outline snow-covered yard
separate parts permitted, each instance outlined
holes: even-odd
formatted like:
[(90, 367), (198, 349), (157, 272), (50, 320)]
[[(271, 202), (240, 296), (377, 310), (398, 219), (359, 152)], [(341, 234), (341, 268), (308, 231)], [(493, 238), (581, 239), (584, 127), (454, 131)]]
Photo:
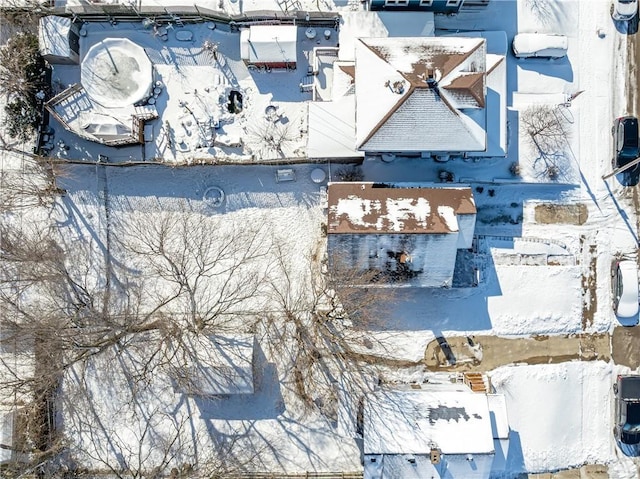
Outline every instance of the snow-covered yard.
[[(328, 163), (289, 166), (296, 181), (278, 182), (278, 166), (165, 166), (107, 167), (101, 164), (60, 166), (59, 186), (67, 190), (52, 212), (61, 240), (77, 261), (73, 266), (88, 288), (103, 291), (105, 270), (119, 281), (114, 290), (136, 288), (123, 312), (139, 314), (162, 304), (163, 314), (182, 316), (180, 327), (191, 333), (209, 320), (219, 331), (255, 335), (254, 393), (202, 399), (176, 390), (166, 366), (164, 330), (155, 323), (127, 344), (126, 338), (67, 371), (63, 386), (62, 426), (67, 438), (72, 439), (71, 454), (80, 464), (97, 469), (147, 467), (152, 463), (171, 468), (198, 463), (205, 472), (221, 471), (226, 458), (241, 470), (282, 472), (362, 470), (352, 410), (363, 390), (375, 386), (378, 367), (370, 364), (359, 377), (334, 362), (326, 366), (324, 382), (316, 377), (318, 365), (310, 366), (309, 402), (301, 400), (295, 352), (285, 333), (296, 324), (283, 321), (314, 303), (311, 276), (320, 272), (324, 258), (324, 182), (314, 182), (311, 171), (321, 168), (333, 180), (340, 166)], [(479, 276), (478, 287), (454, 289), (401, 289), (384, 309), (380, 308), (357, 349), (381, 358), (413, 363), (413, 367), (384, 367), (386, 381), (423, 380), (430, 375), (420, 367), (427, 343), (436, 337), (490, 334), (507, 337), (605, 332), (617, 326), (610, 299), (610, 269), (614, 255), (637, 253), (636, 215), (617, 178), (601, 179), (610, 169), (612, 119), (624, 112), (625, 41), (609, 17), (609, 1), (500, 1), (450, 17), (436, 16), (436, 33), (464, 30), (504, 30), (510, 40), (516, 32), (543, 31), (569, 35), (568, 58), (556, 61), (507, 59), (509, 157), (442, 163), (412, 158), (365, 158), (361, 168), (366, 181), (437, 182), (442, 169), (453, 173), (456, 181), (472, 185), (478, 212), (473, 260)], [(488, 373), (496, 392), (506, 395), (511, 441), (504, 476), (514, 477), (523, 472), (546, 472), (593, 463), (608, 463), (610, 478), (637, 478), (634, 462), (620, 453), (613, 438), (612, 382), (622, 367), (599, 361), (541, 365), (506, 365)], [(157, 64), (158, 79), (166, 88), (157, 98), (167, 115), (154, 124), (158, 140), (144, 145), (146, 158), (170, 157), (171, 162), (197, 162), (199, 156), (163, 146), (160, 131), (168, 120), (189, 143), (182, 102), (198, 106), (198, 95), (225, 96), (232, 85), (247, 96), (247, 112), (226, 125), (247, 132), (271, 104), (283, 110), (297, 133), (305, 130), (307, 96), (297, 89), (300, 73), (251, 73), (239, 59), (238, 36), (201, 25), (187, 47), (171, 36), (167, 44), (143, 28), (91, 24), (84, 43), (122, 34), (141, 43)], [(551, 181), (537, 169), (536, 153), (525, 139), (520, 119), (528, 104), (549, 103), (556, 114), (565, 115), (570, 132), (558, 181)], [(105, 153), (117, 160), (139, 159), (139, 148), (105, 149), (67, 134), (58, 125), (56, 133), (70, 147), (54, 153), (92, 160)], [(240, 256), (243, 284), (230, 284), (224, 270), (200, 272), (201, 282), (171, 272), (177, 257), (192, 274), (209, 255), (226, 267)], [(585, 206), (586, 216), (578, 221), (540, 221), (537, 207), (553, 204)], [(211, 310), (220, 300), (211, 294), (223, 284), (234, 292), (223, 312)], [(217, 41), (225, 65), (202, 54), (204, 40)], [(305, 70), (309, 49), (316, 45), (300, 33), (299, 72)], [(298, 156), (305, 143), (296, 133), (283, 156)], [(77, 72), (62, 68), (55, 73), (62, 84), (71, 84)], [(521, 177), (515, 178), (508, 169), (517, 160)], [(234, 147), (225, 151), (241, 159), (246, 152)], [(212, 202), (210, 192), (224, 192)], [(202, 155), (220, 155), (223, 148)]]

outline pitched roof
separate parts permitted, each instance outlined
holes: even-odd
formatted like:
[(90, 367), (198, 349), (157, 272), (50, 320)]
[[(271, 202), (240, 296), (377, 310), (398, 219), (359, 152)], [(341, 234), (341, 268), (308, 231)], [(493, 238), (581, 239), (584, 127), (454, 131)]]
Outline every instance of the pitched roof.
[(433, 444), (445, 454), (494, 454), (494, 447), (489, 406), (486, 395), (471, 392), (459, 386), (441, 387), (434, 386), (427, 389), (417, 390), (381, 390), (367, 395), (364, 410), (364, 454), (429, 454)]
[[(462, 110), (485, 108), (486, 41), (482, 38), (432, 37), (418, 38), (361, 38), (356, 47), (357, 146), (366, 151), (484, 151), (486, 144), (483, 116)], [(425, 131), (425, 124), (430, 127)]]
[(476, 210), (471, 189), (467, 187), (426, 187), (399, 185), (351, 182), (330, 183), (328, 187), (328, 233), (333, 234), (401, 233), (408, 234), (445, 234), (459, 231), (456, 215), (475, 214)]
[(355, 67), (354, 65), (342, 64), (338, 64), (338, 67), (348, 75), (353, 79), (351, 80), (355, 80)]
[(69, 34), (73, 22), (71, 18), (58, 16), (49, 15), (40, 18), (38, 31), (39, 37), (39, 48), (41, 56), (75, 57), (79, 56), (71, 48), (69, 40)]
[(459, 108), (468, 107), (475, 107), (484, 108), (485, 104), (485, 97), (484, 93), (485, 83), (485, 72), (478, 72), (463, 74), (453, 79), (449, 84), (444, 87), (454, 99)]

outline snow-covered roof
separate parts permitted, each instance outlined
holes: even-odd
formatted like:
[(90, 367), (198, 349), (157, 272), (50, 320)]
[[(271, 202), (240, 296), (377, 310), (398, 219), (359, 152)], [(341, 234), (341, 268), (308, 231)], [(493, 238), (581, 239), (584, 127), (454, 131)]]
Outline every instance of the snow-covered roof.
[(494, 439), (508, 439), (509, 435), (509, 427), (505, 396), (502, 394), (489, 394), (487, 397), (490, 411), (493, 417), (492, 424), (492, 431)]
[(458, 231), (459, 227), (457, 219), (457, 215), (475, 215), (476, 209), (472, 192), (469, 187), (428, 187), (417, 185), (410, 187), (406, 184), (383, 184), (352, 182), (329, 183), (328, 190), (328, 233), (393, 233), (444, 234)]
[(242, 59), (251, 64), (282, 63), (297, 63), (297, 27), (293, 25), (253, 25), (247, 30), (242, 30), (240, 37), (241, 53)]
[(486, 39), (486, 74), (485, 117), (486, 121), (487, 147), (485, 151), (474, 153), (473, 156), (505, 156), (507, 152), (507, 122), (506, 118), (507, 112), (507, 88), (506, 57), (510, 49), (506, 33), (502, 31), (475, 31), (471, 32), (458, 32), (450, 36), (479, 37)]
[(418, 390), (380, 390), (366, 396), (364, 410), (364, 454), (429, 454), (432, 448), (437, 448), (444, 454), (490, 454), (494, 452), (494, 447), (490, 413), (486, 394), (472, 392), (465, 387), (452, 384), (450, 388), (425, 388)]
[(481, 38), (441, 37), (418, 38), (412, 37), (360, 39), (356, 44), (356, 104), (357, 146), (364, 151), (429, 151), (433, 152), (460, 151), (483, 151), (486, 147), (486, 121), (484, 114), (486, 87), (486, 40)]
[(400, 454), (390, 454), (386, 455), (366, 455), (364, 458), (364, 479), (382, 479), (391, 478), (414, 479), (423, 479), (427, 478), (440, 479), (440, 475), (437, 468), (431, 463), (430, 456), (426, 455)]
[(186, 394), (205, 396), (236, 394), (250, 394), (254, 392), (253, 370), (254, 336), (247, 334), (241, 334), (230, 336), (185, 334), (181, 339), (181, 344), (174, 345), (177, 351), (176, 359), (171, 374), (175, 389)]
[(342, 23), (339, 32), (339, 58), (343, 61), (355, 61), (355, 44), (358, 38), (403, 37), (430, 37), (435, 35), (434, 12), (375, 11), (359, 11), (353, 12), (345, 11), (340, 14)]
[(77, 53), (72, 51), (69, 42), (69, 34), (72, 24), (72, 18), (56, 16), (46, 16), (39, 19), (39, 50), (41, 55), (49, 60), (51, 57), (68, 58), (77, 58)]
[(107, 108), (118, 108), (130, 106), (148, 95), (151, 89), (153, 78), (152, 64), (143, 48), (126, 38), (108, 38), (93, 45), (84, 56), (81, 66), (81, 83), (87, 93), (94, 101)]
[(307, 149), (307, 157), (312, 158), (358, 157), (364, 154), (355, 149), (355, 95), (348, 95), (330, 102), (310, 102), (309, 107), (309, 135)]

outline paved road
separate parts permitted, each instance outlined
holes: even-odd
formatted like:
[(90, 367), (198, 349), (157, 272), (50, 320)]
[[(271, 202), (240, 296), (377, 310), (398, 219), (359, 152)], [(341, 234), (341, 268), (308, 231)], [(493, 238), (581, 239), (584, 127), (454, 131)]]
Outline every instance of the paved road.
[[(640, 34), (636, 25), (632, 27), (631, 31), (636, 33), (629, 33), (627, 37), (628, 60), (629, 61), (626, 90), (627, 98), (627, 103), (626, 108), (628, 113), (636, 116), (640, 116), (640, 95), (638, 92), (638, 70), (637, 66), (640, 65)], [(617, 328), (614, 332), (612, 344), (612, 356), (616, 364), (620, 364), (628, 366), (633, 369), (640, 367), (640, 348), (638, 347), (640, 338), (640, 325), (633, 328)], [(636, 215), (636, 230), (640, 232), (640, 185), (636, 185), (633, 189), (632, 193), (634, 206)]]

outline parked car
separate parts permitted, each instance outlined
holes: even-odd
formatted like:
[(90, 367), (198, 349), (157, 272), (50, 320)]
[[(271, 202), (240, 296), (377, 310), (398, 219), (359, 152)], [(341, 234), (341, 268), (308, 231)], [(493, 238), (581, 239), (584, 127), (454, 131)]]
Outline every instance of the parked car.
[(615, 383), (613, 387), (615, 396), (615, 419), (614, 434), (616, 439), (623, 444), (632, 445), (640, 444), (640, 375), (618, 375)]
[(638, 323), (639, 305), (639, 293), (637, 267), (635, 261), (628, 260), (615, 261), (612, 270), (612, 285), (613, 307), (614, 311), (619, 318), (626, 319), (624, 325), (634, 325)]
[(638, 125), (638, 119), (632, 116), (617, 118), (614, 122), (613, 130), (615, 149), (615, 155), (612, 165), (614, 169), (622, 167), (626, 165), (640, 156), (640, 145)]
[(638, 11), (638, 0), (614, 0), (611, 9), (611, 15), (614, 21), (629, 21), (633, 19), (636, 15)]
[(512, 49), (515, 56), (519, 58), (561, 58), (566, 56), (568, 45), (568, 37), (558, 34), (536, 33), (521, 33), (514, 36), (512, 44)]

